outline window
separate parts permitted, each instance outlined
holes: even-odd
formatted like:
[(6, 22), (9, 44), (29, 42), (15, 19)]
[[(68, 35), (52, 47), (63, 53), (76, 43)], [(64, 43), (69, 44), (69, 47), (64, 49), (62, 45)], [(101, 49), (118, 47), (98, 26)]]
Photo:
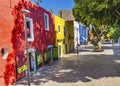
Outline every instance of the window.
[(45, 30), (49, 30), (49, 18), (48, 14), (44, 13), (44, 18)]
[(25, 20), (25, 26), (27, 30), (27, 40), (30, 41), (34, 41), (34, 37), (33, 28), (33, 20), (30, 18), (26, 17)]
[(60, 25), (58, 25), (58, 33), (60, 33)]

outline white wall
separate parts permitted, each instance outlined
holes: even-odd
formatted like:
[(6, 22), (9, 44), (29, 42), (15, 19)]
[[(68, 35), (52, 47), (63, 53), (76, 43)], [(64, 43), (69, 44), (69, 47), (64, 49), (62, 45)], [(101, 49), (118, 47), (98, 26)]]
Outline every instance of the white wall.
[[(77, 46), (77, 40), (79, 45), (80, 42), (80, 38), (79, 27), (79, 23), (75, 21), (74, 22), (74, 48), (78, 47)], [(77, 39), (78, 36), (78, 41)]]

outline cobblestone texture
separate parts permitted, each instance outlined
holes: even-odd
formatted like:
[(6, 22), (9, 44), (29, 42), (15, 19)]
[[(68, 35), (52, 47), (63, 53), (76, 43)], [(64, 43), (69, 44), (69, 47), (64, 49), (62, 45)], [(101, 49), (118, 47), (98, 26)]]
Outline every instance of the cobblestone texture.
[[(92, 52), (92, 48), (94, 47), (90, 46), (90, 45), (85, 48), (79, 48), (79, 52), (78, 57), (75, 52), (71, 53), (66, 55), (58, 61), (54, 62), (54, 64), (50, 66), (45, 66), (39, 69), (36, 73), (32, 73), (31, 78), (31, 86), (120, 86), (120, 50), (120, 46), (116, 45), (118, 44), (111, 45), (113, 44), (106, 44), (105, 47), (105, 51), (103, 52)], [(25, 78), (23, 79), (22, 79), (13, 85), (14, 86), (27, 86), (27, 79)]]

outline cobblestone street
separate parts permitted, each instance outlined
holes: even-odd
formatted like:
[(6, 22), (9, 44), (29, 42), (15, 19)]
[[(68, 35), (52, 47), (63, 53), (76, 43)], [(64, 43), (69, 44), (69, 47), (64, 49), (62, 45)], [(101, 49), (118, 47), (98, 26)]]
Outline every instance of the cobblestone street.
[[(93, 47), (89, 45), (85, 48), (80, 48), (78, 58), (76, 54), (77, 53), (71, 53), (66, 55), (58, 61), (54, 62), (54, 64), (50, 66), (45, 66), (39, 69), (36, 73), (32, 73), (31, 78), (31, 86), (120, 86), (120, 46), (116, 45), (118, 44), (111, 45), (113, 44), (104, 44), (105, 48), (105, 51), (103, 52), (92, 52)], [(23, 79), (22, 79), (13, 85), (14, 86), (27, 86), (27, 79), (25, 78)]]

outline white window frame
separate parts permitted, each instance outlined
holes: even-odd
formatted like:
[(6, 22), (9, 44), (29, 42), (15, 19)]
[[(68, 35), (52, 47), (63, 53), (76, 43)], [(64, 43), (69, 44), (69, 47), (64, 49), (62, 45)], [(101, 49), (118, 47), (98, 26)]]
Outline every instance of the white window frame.
[[(31, 22), (30, 23), (30, 36), (31, 37), (27, 38), (28, 43), (30, 41), (34, 41), (34, 36), (33, 23), (33, 19), (28, 17), (25, 17), (25, 24), (26, 24), (27, 21)], [(27, 29), (26, 25), (25, 25), (26, 29)]]
[[(58, 44), (58, 46), (61, 46), (61, 56), (58, 57), (62, 57), (62, 44)], [(59, 53), (59, 50), (58, 51)]]
[[(60, 24), (57, 25), (58, 31), (58, 33), (61, 33), (61, 26)], [(59, 26), (60, 28), (58, 28)]]
[[(44, 26), (45, 26), (45, 30), (49, 30), (49, 15), (47, 13), (44, 13)], [(47, 17), (47, 20), (46, 20), (46, 17)], [(46, 23), (46, 21), (48, 22)], [(45, 17), (45, 16), (47, 16)], [(47, 25), (46, 25), (47, 24)], [(47, 27), (46, 27), (47, 26)]]

